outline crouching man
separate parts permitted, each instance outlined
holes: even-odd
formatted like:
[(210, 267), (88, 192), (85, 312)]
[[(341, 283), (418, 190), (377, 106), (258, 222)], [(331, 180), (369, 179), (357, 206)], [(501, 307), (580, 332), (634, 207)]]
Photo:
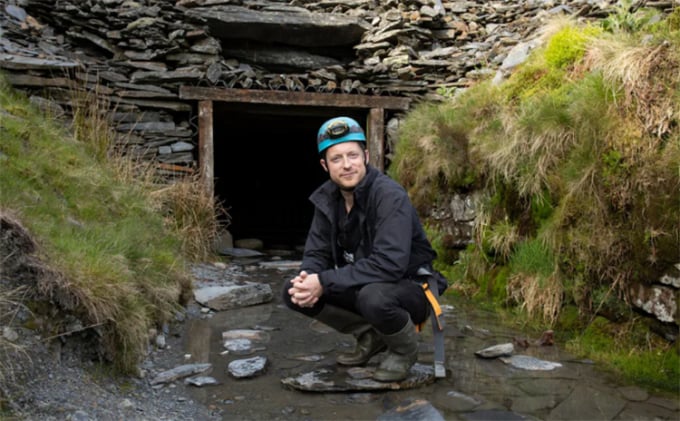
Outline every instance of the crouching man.
[(288, 308), (318, 320), (342, 333), (353, 334), (357, 341), (353, 352), (338, 354), (336, 363), (349, 366), (363, 365), (379, 352), (387, 351), (386, 356), (374, 373), (374, 380), (388, 382), (404, 380), (417, 359), (418, 338), (415, 326), (427, 320), (430, 308), (418, 270), (424, 268), (436, 277), (439, 294), (447, 288), (447, 280), (431, 268), (436, 256), (405, 190), (385, 174), (368, 164), (369, 157), (364, 131), (356, 121), (347, 117), (338, 117), (327, 121), (319, 128), (317, 145), (321, 165), (330, 177), (309, 197), (315, 209), (305, 246), (300, 273), (283, 286), (283, 299)]

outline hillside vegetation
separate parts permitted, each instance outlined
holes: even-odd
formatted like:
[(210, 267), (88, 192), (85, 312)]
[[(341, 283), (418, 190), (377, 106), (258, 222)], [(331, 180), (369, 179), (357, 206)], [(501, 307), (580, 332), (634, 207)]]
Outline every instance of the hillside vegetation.
[(530, 324), (554, 327), (574, 352), (603, 360), (636, 381), (677, 392), (680, 367), (677, 348), (651, 333), (628, 303), (630, 288), (638, 283), (654, 282), (680, 258), (680, 8), (666, 18), (644, 8), (634, 12), (623, 7), (620, 12), (595, 25), (562, 18), (545, 27), (540, 45), (503, 83), (484, 81), (437, 104), (423, 104), (411, 111), (402, 127), (390, 173), (408, 189), (417, 207), (423, 210), (455, 193), (481, 192), (475, 229), (476, 241), (454, 261), (443, 259), (437, 263), (447, 272), (457, 292), (524, 317)]
[[(100, 359), (114, 362), (122, 371), (132, 371), (148, 349), (151, 332), (162, 327), (183, 305), (192, 285), (186, 269), (187, 262), (206, 256), (216, 225), (216, 209), (212, 198), (206, 198), (191, 180), (181, 180), (171, 185), (157, 183), (144, 165), (115, 155), (111, 133), (94, 93), (85, 94), (75, 86), (73, 92), (74, 120), (69, 127), (37, 110), (25, 97), (15, 92), (0, 78), (0, 307), (3, 324), (16, 319), (26, 304), (29, 316), (24, 316), (24, 326), (39, 329), (48, 337), (70, 336), (82, 338), (96, 349)], [(11, 376), (11, 363), (18, 349), (0, 337), (0, 377)]]

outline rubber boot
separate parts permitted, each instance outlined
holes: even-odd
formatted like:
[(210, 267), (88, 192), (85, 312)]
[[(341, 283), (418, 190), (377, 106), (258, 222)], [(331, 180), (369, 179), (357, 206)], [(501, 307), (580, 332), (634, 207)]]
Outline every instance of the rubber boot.
[(407, 324), (399, 331), (390, 335), (381, 335), (388, 348), (388, 352), (386, 356), (374, 373), (373, 379), (382, 382), (390, 382), (403, 380), (408, 376), (410, 369), (417, 361), (418, 347), (418, 335), (415, 328), (409, 317)]
[(319, 314), (314, 317), (316, 319), (336, 330), (342, 333), (351, 334), (356, 338), (356, 345), (353, 351), (346, 353), (339, 353), (336, 358), (336, 362), (341, 365), (353, 366), (362, 365), (369, 361), (374, 355), (385, 350), (386, 346), (378, 332), (359, 315), (336, 306), (325, 305)]

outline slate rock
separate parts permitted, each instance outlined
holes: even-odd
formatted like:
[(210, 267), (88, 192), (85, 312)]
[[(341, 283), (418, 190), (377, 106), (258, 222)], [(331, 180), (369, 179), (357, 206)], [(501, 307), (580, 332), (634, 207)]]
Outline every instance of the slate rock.
[(273, 294), (270, 285), (250, 282), (244, 282), (240, 284), (236, 284), (204, 287), (194, 290), (194, 297), (197, 302), (216, 311), (219, 311), (269, 302), (273, 299)]
[(483, 410), (477, 411), (471, 413), (463, 414), (463, 419), (470, 421), (520, 421), (529, 420), (529, 418), (517, 413), (509, 411), (501, 410)]
[(538, 371), (548, 371), (552, 370), (556, 368), (563, 367), (561, 363), (547, 361), (538, 359), (534, 357), (523, 355), (515, 355), (505, 358), (500, 358), (501, 361), (514, 367), (527, 370)]
[(485, 348), (485, 349), (475, 352), (475, 356), (476, 355), (483, 358), (494, 358), (502, 356), (507, 356), (511, 355), (514, 351), (514, 345), (511, 343), (504, 343)]
[(258, 356), (252, 358), (236, 360), (229, 363), (227, 368), (230, 375), (236, 378), (249, 378), (260, 374), (265, 371), (267, 363), (267, 357)]
[[(294, 376), (281, 379), (282, 385), (298, 390), (316, 392), (374, 391), (381, 390), (401, 390), (410, 389), (430, 384), (435, 381), (433, 366), (416, 363), (411, 369), (408, 377), (402, 381), (392, 382), (378, 382), (369, 377), (370, 371), (376, 369), (369, 367), (361, 368), (362, 373), (357, 373), (356, 368), (350, 370), (338, 366), (324, 367)], [(362, 372), (367, 369), (367, 373)]]
[(433, 421), (444, 421), (445, 419), (437, 409), (433, 407), (431, 403), (422, 399), (416, 399), (414, 400), (407, 400), (401, 403), (396, 407), (378, 416), (377, 421), (418, 421), (422, 420)]
[(201, 373), (208, 370), (213, 366), (209, 363), (200, 363), (196, 364), (185, 364), (163, 372), (159, 374), (150, 381), (152, 385), (171, 382), (177, 379)]

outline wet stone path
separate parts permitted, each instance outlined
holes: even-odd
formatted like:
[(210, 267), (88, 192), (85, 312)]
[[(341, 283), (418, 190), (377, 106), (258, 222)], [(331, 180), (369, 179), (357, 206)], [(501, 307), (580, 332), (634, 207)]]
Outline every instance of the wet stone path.
[(409, 381), (377, 389), (373, 382), (361, 383), (380, 360), (378, 355), (365, 367), (344, 369), (334, 365), (335, 352), (352, 349), (353, 337), (336, 332), (324, 325), (286, 309), (279, 296), (282, 284), (296, 273), (298, 261), (290, 260), (273, 260), (263, 257), (235, 259), (224, 266), (197, 268), (198, 285), (258, 285), (257, 291), (271, 292), (258, 305), (250, 294), (245, 300), (251, 305), (240, 307), (232, 303), (229, 308), (216, 311), (197, 305), (192, 311), (199, 315), (187, 320), (182, 336), (186, 362), (193, 364), (211, 364), (211, 372), (183, 381), (193, 398), (220, 413), (225, 420), (571, 420), (680, 420), (680, 401), (677, 396), (659, 396), (633, 385), (624, 385), (599, 371), (595, 364), (569, 356), (559, 343), (540, 345), (548, 343), (502, 326), (495, 315), (446, 298), (442, 300), (445, 322), (446, 378), (434, 379), (432, 374), (433, 352), (432, 330), (429, 321), (421, 333), (418, 362)]

